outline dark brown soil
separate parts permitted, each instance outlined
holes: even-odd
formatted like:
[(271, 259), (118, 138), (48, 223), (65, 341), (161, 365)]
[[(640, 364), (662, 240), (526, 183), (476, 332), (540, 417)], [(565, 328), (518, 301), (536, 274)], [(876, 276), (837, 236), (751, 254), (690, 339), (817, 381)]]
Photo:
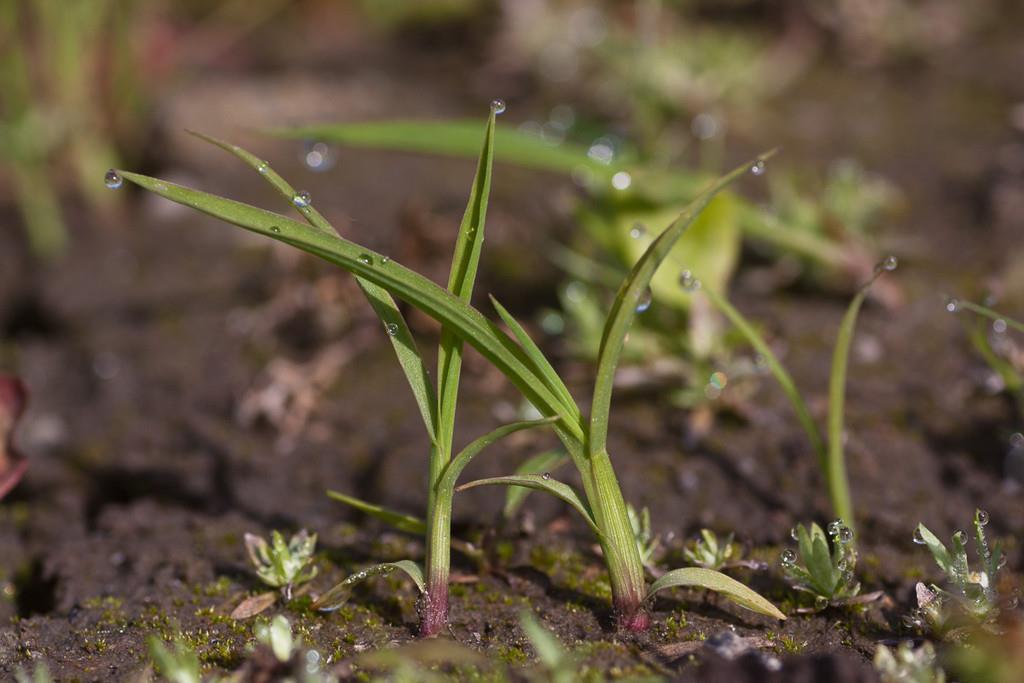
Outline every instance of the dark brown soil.
[[(242, 598), (261, 590), (243, 553), (242, 534), (308, 528), (320, 534), (318, 591), (369, 562), (422, 557), (422, 542), (395, 534), (325, 497), (328, 487), (422, 515), (427, 443), (383, 332), (343, 273), (212, 221), (126, 190), (122, 214), (102, 221), (68, 203), (75, 243), (67, 260), (44, 266), (29, 259), (14, 206), (0, 206), (0, 369), (25, 379), (32, 402), (18, 436), (31, 469), (0, 507), (0, 678), (42, 660), (60, 681), (127, 681), (146, 665), (146, 636), (185, 633), (207, 663), (230, 671), (242, 663), (252, 626), (226, 617)], [(456, 570), (467, 581), (453, 586), (452, 637), (495, 661), (523, 667), (533, 657), (517, 616), (528, 607), (569, 646), (579, 647), (589, 666), (611, 675), (658, 672), (680, 680), (874, 681), (870, 662), (876, 643), (902, 635), (916, 579), (935, 576), (931, 559), (909, 539), (919, 520), (943, 536), (968, 524), (975, 506), (990, 512), (992, 533), (1007, 543), (1011, 591), (1019, 581), (1024, 504), (1003, 463), (1010, 434), (1022, 430), (1021, 408), (980, 386), (985, 371), (956, 319), (942, 311), (943, 292), (980, 293), (1020, 254), (1023, 214), (1006, 210), (1005, 193), (1024, 193), (1024, 172), (1003, 162), (1024, 144), (1008, 122), (1009, 105), (1024, 100), (1024, 40), (997, 30), (966, 54), (937, 54), (928, 62), (866, 69), (825, 57), (785, 100), (773, 103), (735, 156), (782, 143), (780, 165), (821, 167), (832, 158), (849, 155), (898, 182), (908, 196), (908, 212), (881, 239), (902, 261), (896, 275), (907, 303), (895, 311), (869, 303), (859, 325), (847, 399), (848, 459), (860, 528), (862, 583), (888, 596), (868, 609), (797, 616), (780, 625), (698, 592), (658, 599), (650, 634), (632, 638), (614, 634), (602, 564), (584, 527), (554, 502), (534, 496), (523, 519), (500, 526), (500, 496), (471, 491), (456, 498), (456, 534), (500, 550), (501, 562), (484, 570), (456, 554)], [(499, 92), (511, 94), (509, 120), (541, 107), (525, 74), (466, 66), (487, 49), (471, 41), (441, 50), (431, 41), (390, 51), (348, 34), (331, 60), (311, 45), (276, 62), (217, 68), (164, 96), (150, 161), (160, 175), (280, 209), (252, 175), (178, 132), (190, 126), (243, 141), (312, 193), (319, 208), (359, 241), (392, 254), (440, 281), (473, 168), (452, 160), (345, 151), (336, 170), (315, 176), (297, 166), (294, 147), (238, 134), (239, 127), (324, 118), (461, 116)], [(724, 418), (695, 446), (685, 438), (686, 415), (653, 394), (617, 400), (610, 446), (627, 500), (650, 508), (655, 530), (669, 536), (666, 565), (681, 564), (681, 544), (703, 527), (733, 532), (756, 556), (773, 562), (795, 522), (825, 519), (828, 507), (813, 457), (777, 386), (765, 380), (740, 420)], [(502, 166), (496, 173), (486, 257), (478, 293), (494, 292), (525, 319), (553, 301), (559, 274), (542, 258), (542, 234), (568, 225), (557, 204), (559, 183)], [(761, 294), (741, 271), (733, 294), (738, 305), (788, 344), (787, 363), (823, 419), (831, 348), (848, 295), (807, 286)], [(360, 586), (348, 607), (326, 616), (311, 613), (301, 599), (284, 609), (306, 641), (345, 676), (358, 653), (414, 639), (415, 589), (393, 576)], [(333, 361), (340, 367), (295, 433), (239, 414), (282, 358), (306, 377)], [(463, 443), (492, 427), (519, 399), (480, 359), (468, 359), (457, 437)], [(732, 630), (783, 662), (774, 674), (753, 654), (729, 662), (699, 643)], [(549, 442), (531, 435), (480, 459), (471, 475), (502, 473)], [(775, 601), (793, 603), (775, 568), (741, 577)], [(585, 397), (591, 369), (565, 357), (557, 340), (548, 344)], [(437, 339), (432, 324), (412, 315), (427, 349)]]

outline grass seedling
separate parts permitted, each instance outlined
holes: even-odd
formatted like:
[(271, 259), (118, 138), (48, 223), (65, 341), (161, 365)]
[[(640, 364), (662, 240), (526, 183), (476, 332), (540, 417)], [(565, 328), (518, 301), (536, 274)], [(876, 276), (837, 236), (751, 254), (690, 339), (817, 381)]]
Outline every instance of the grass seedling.
[(851, 530), (855, 529), (853, 503), (850, 495), (843, 442), (845, 394), (848, 360), (857, 318), (871, 284), (884, 273), (894, 271), (898, 265), (896, 257), (888, 256), (876, 265), (873, 276), (852, 299), (841, 322), (834, 349), (830, 373), (827, 440), (823, 437), (810, 412), (808, 405), (788, 372), (757, 329), (724, 297), (709, 287), (702, 287), (701, 281), (683, 276), (681, 284), (692, 292), (702, 291), (707, 298), (745, 338), (760, 356), (791, 404), (817, 458), (827, 489), (833, 511)]
[(986, 512), (977, 509), (973, 520), (975, 549), (981, 566), (976, 572), (970, 569), (966, 546), (966, 533), (958, 530), (953, 534), (950, 549), (922, 523), (914, 531), (913, 542), (927, 547), (936, 563), (945, 575), (946, 590), (935, 585), (927, 586), (919, 583), (916, 588), (918, 607), (911, 619), (914, 625), (925, 627), (940, 637), (958, 637), (974, 626), (991, 627), (999, 613), (998, 597), (996, 586), (999, 571), (1005, 564), (1006, 559), (998, 543), (989, 546), (984, 529), (989, 520)]
[(871, 595), (856, 599), (860, 592), (860, 583), (855, 579), (854, 571), (857, 559), (853, 531), (840, 520), (828, 524), (828, 535), (814, 522), (808, 528), (798, 524), (790, 534), (798, 542), (797, 550), (787, 549), (783, 551), (780, 561), (784, 576), (790, 581), (796, 590), (810, 594), (814, 600), (813, 611), (873, 599), (878, 596)]
[(945, 683), (946, 679), (945, 673), (939, 664), (935, 649), (931, 643), (925, 642), (916, 648), (911, 641), (901, 641), (895, 649), (882, 644), (877, 646), (873, 661), (874, 667), (880, 678), (882, 683)]
[(316, 534), (310, 534), (304, 529), (297, 533), (286, 543), (281, 533), (275, 530), (271, 534), (271, 543), (256, 535), (247, 533), (244, 537), (246, 549), (260, 579), (269, 586), (279, 588), (285, 600), (291, 600), (293, 587), (311, 581), (317, 574), (317, 568), (310, 565), (312, 561), (317, 539)]
[[(542, 351), (507, 310), (492, 297), (492, 304), (510, 332), (496, 325), (468, 303), (477, 265), (490, 179), (495, 113), (502, 106), (492, 106), (469, 205), (460, 229), (449, 288), (443, 288), (389, 258), (339, 236), (313, 207), (308, 194), (296, 193), (263, 162), (232, 144), (219, 143), (256, 168), (281, 192), (289, 196), (309, 225), (245, 204), (135, 173), (115, 172), (119, 176), (161, 196), (306, 251), (335, 264), (356, 276), (374, 305), (392, 339), (433, 440), (427, 523), (399, 515), (410, 528), (427, 530), (427, 566), (421, 627), (423, 635), (437, 634), (447, 621), (447, 588), (452, 494), (463, 467), (488, 445), (514, 431), (548, 423), (557, 434), (583, 481), (583, 495), (549, 475), (525, 474), (481, 480), (462, 486), (507, 485), (538, 489), (559, 497), (580, 513), (596, 535), (608, 567), (617, 621), (621, 628), (644, 631), (650, 623), (644, 604), (660, 590), (675, 586), (697, 586), (719, 591), (745, 607), (781, 619), (786, 618), (771, 603), (739, 582), (719, 572), (693, 567), (670, 571), (648, 587), (633, 530), (607, 447), (613, 380), (629, 327), (648, 299), (651, 278), (677, 241), (719, 190), (763, 162), (763, 158), (740, 167), (714, 182), (652, 242), (620, 287), (604, 327), (589, 417), (585, 419), (579, 406)], [(475, 441), (456, 456), (448, 460), (452, 420), (463, 342), (470, 344), (509, 379), (545, 419), (507, 425)], [(432, 391), (420, 356), (391, 295), (403, 300), (442, 323), (442, 345), (437, 394)]]
[(1019, 409), (1024, 416), (1024, 346), (1015, 343), (1007, 334), (1010, 329), (1018, 333), (1024, 333), (1024, 323), (1008, 317), (988, 307), (964, 300), (948, 298), (944, 308), (951, 313), (966, 311), (976, 314), (975, 324), (966, 325), (970, 340), (976, 351), (999, 379), (1005, 389), (1016, 401)]

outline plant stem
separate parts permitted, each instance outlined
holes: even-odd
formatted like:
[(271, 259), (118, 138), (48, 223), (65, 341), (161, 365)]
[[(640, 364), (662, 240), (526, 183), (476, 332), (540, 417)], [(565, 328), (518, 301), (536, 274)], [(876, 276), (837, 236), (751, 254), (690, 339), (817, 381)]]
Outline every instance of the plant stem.
[(631, 631), (644, 631), (650, 626), (650, 617), (643, 608), (645, 593), (644, 570), (628, 516), (627, 508), (607, 452), (601, 451), (594, 455), (591, 462), (591, 472), (593, 480), (593, 495), (588, 495), (598, 526), (605, 534), (600, 540), (608, 565), (616, 623), (619, 629)]
[(431, 484), (429, 497), (426, 542), (426, 590), (421, 598), (419, 610), (420, 620), (420, 636), (425, 638), (439, 635), (448, 623), (450, 560), (450, 530), (453, 496), (451, 491), (439, 494), (435, 489), (440, 473), (435, 477), (433, 472), (435, 463), (441, 459), (436, 456), (436, 449), (432, 449), (431, 466)]

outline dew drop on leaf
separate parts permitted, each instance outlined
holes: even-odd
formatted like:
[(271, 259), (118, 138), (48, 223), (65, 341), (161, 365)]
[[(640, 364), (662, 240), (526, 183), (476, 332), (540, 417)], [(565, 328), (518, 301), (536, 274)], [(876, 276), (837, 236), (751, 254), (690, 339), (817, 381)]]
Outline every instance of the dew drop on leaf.
[(642, 313), (648, 310), (652, 303), (652, 293), (650, 288), (648, 286), (643, 292), (637, 302), (635, 309), (637, 313)]
[(309, 207), (312, 202), (310, 192), (302, 191), (294, 196), (292, 201), (295, 206), (301, 209)]
[(923, 545), (927, 543), (923, 535), (920, 527), (916, 527), (914, 531), (913, 536), (913, 542), (916, 544)]
[(491, 103), (491, 110), (495, 115), (499, 115), (503, 114), (506, 110), (506, 102), (502, 99), (494, 99)]
[(107, 188), (112, 189), (119, 189), (123, 184), (123, 178), (113, 169), (109, 169), (104, 176), (104, 183)]
[(750, 170), (753, 175), (758, 176), (762, 176), (766, 171), (766, 165), (764, 161), (759, 159), (752, 165)]

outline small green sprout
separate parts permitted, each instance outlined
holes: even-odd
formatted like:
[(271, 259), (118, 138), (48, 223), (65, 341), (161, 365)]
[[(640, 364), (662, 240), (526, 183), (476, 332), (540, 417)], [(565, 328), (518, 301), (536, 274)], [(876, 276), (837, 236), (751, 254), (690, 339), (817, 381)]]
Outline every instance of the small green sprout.
[(176, 640), (171, 647), (155, 636), (151, 636), (147, 641), (149, 652), (155, 668), (158, 673), (173, 683), (202, 683), (201, 667), (198, 655), (184, 640)]
[(14, 676), (16, 683), (52, 683), (53, 679), (49, 671), (48, 666), (44, 663), (40, 662), (36, 666), (31, 676), (20, 668), (16, 669)]
[[(785, 577), (792, 582), (795, 589), (812, 595), (815, 602), (814, 610), (850, 603), (860, 592), (860, 585), (853, 574), (857, 558), (853, 531), (840, 520), (836, 520), (828, 525), (828, 535), (816, 523), (812, 523), (809, 529), (799, 524), (791, 530), (791, 537), (798, 542), (798, 550), (785, 549), (779, 560)], [(832, 547), (830, 552), (829, 537)]]
[(307, 582), (317, 575), (317, 567), (309, 566), (312, 561), (317, 538), (316, 534), (310, 534), (304, 529), (296, 533), (286, 544), (282, 535), (276, 530), (272, 531), (270, 545), (261, 537), (248, 533), (244, 536), (246, 549), (260, 579), (269, 586), (281, 589), (283, 595), (286, 600), (291, 600), (293, 587)]
[(649, 510), (646, 506), (639, 512), (628, 502), (626, 506), (628, 516), (642, 564), (649, 569), (652, 565), (655, 555), (661, 546), (661, 536), (652, 533)]
[(735, 549), (732, 532), (721, 541), (714, 532), (708, 529), (700, 529), (701, 538), (696, 539), (686, 546), (683, 551), (684, 557), (690, 564), (708, 569), (719, 570), (726, 566), (734, 555)]
[(540, 665), (546, 675), (535, 680), (548, 680), (552, 683), (572, 683), (577, 680), (578, 664), (577, 658), (570, 654), (550, 631), (544, 627), (532, 612), (524, 610), (520, 616), (520, 624), (536, 654)]
[(881, 644), (877, 647), (873, 662), (875, 669), (883, 683), (945, 683), (945, 673), (939, 665), (934, 647), (929, 642), (925, 642), (916, 649), (910, 641), (902, 641), (893, 649)]
[(984, 530), (989, 520), (988, 514), (980, 509), (975, 512), (973, 524), (976, 553), (981, 563), (980, 571), (972, 571), (969, 565), (966, 544), (966, 534), (960, 530), (952, 535), (952, 549), (948, 548), (924, 524), (919, 524), (913, 535), (914, 543), (927, 546), (938, 567), (944, 572), (948, 590), (934, 585), (929, 586), (919, 583), (916, 588), (918, 607), (910, 621), (914, 625), (926, 628), (940, 637), (958, 636), (973, 625), (991, 626), (998, 614), (998, 595), (995, 588), (999, 570), (1005, 565), (1006, 559), (998, 543), (989, 546)]
[(279, 662), (289, 662), (298, 646), (298, 642), (294, 639), (291, 626), (287, 618), (282, 615), (277, 615), (268, 623), (258, 623), (254, 630), (255, 637), (258, 642), (268, 647)]

